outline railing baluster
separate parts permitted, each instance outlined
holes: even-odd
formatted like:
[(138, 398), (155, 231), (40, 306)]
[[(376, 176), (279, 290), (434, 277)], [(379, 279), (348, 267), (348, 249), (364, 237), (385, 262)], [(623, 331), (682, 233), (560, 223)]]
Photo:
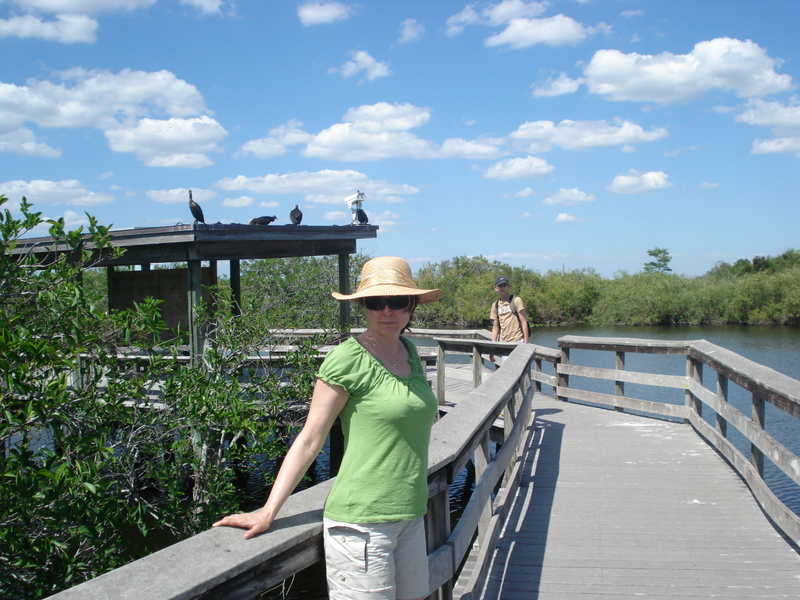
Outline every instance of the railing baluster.
[[(717, 394), (721, 402), (728, 403), (728, 378), (721, 373), (717, 373)], [(727, 438), (727, 421), (717, 412), (716, 419), (716, 427), (718, 431), (723, 438)]]
[[(566, 388), (569, 387), (569, 376), (565, 374), (558, 369), (558, 365), (557, 363), (558, 386)], [(562, 354), (560, 364), (563, 365), (569, 365), (570, 352), (570, 348), (562, 348)], [(569, 399), (565, 396), (562, 396), (555, 394), (556, 398), (563, 401), (567, 401)]]
[[(763, 397), (753, 392), (752, 401), (752, 420), (755, 425), (763, 431), (765, 427), (765, 401)], [(751, 462), (759, 474), (763, 479), (764, 471), (764, 454), (756, 445), (751, 443)]]
[[(616, 351), (616, 361), (615, 367), (617, 371), (625, 371), (625, 357), (626, 353), (622, 351)], [(615, 395), (619, 397), (624, 397), (624, 391), (625, 383), (619, 380), (615, 380)], [(624, 412), (624, 408), (621, 406), (615, 406), (615, 410), (618, 412)]]

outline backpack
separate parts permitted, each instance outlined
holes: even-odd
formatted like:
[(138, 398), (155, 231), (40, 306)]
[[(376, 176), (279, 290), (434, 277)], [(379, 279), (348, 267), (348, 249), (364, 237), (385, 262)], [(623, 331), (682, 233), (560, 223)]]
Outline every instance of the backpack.
[[(520, 323), (520, 327), (523, 332), (524, 337), (524, 330), (522, 320), (520, 316), (514, 301), (515, 296), (511, 293), (509, 296), (509, 303), (511, 311), (516, 316)], [(530, 340), (532, 329), (530, 322), (526, 317), (526, 322), (528, 326), (529, 336), (529, 344)], [(499, 320), (499, 298), (495, 303), (495, 314), (497, 314)]]

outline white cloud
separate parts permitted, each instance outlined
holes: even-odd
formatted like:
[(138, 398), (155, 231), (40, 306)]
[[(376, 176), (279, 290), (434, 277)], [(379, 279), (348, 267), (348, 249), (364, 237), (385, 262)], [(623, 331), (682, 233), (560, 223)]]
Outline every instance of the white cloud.
[(791, 153), (800, 159), (800, 135), (791, 137), (785, 137), (769, 140), (755, 140), (752, 149), (753, 154), (789, 153)]
[(247, 141), (235, 154), (235, 157), (245, 156), (252, 154), (259, 158), (266, 158), (284, 154), (288, 146), (307, 143), (312, 137), (308, 132), (302, 130), (303, 123), (297, 120), (291, 120), (285, 124), (270, 130), (265, 138)]
[(460, 12), (448, 18), (446, 22), (446, 34), (451, 37), (460, 34), (467, 25), (479, 25), (498, 26), (509, 22), (515, 19), (525, 19), (540, 16), (547, 8), (548, 4), (544, 2), (517, 0), (502, 0), (500, 2), (489, 5), (480, 12), (476, 11), (473, 4), (469, 4)]
[(536, 193), (531, 187), (527, 187), (513, 194), (513, 197), (518, 198), (525, 198), (535, 196)]
[(228, 198), (222, 201), (222, 207), (229, 208), (240, 208), (252, 206), (254, 202), (253, 198), (246, 196), (241, 196), (237, 198)]
[(749, 124), (784, 129), (800, 129), (800, 101), (796, 98), (792, 98), (792, 105), (786, 105), (776, 101), (750, 100), (747, 105), (747, 110), (735, 118), (736, 122), (741, 122)]
[(721, 185), (718, 183), (710, 182), (706, 182), (704, 181), (699, 184), (700, 189), (714, 189), (719, 187)]
[(541, 19), (532, 19), (518, 18), (511, 20), (505, 30), (486, 39), (485, 43), (486, 47), (508, 46), (515, 49), (527, 48), (537, 44), (544, 44), (552, 46), (559, 46), (569, 44), (577, 44), (586, 38), (587, 33), (583, 25), (569, 17), (561, 14), (555, 16)]
[(20, 155), (54, 158), (61, 156), (61, 152), (45, 143), (36, 141), (34, 133), (30, 129), (23, 127), (6, 133), (0, 133), (0, 152), (7, 152)]
[(344, 63), (339, 67), (331, 67), (328, 72), (331, 73), (341, 73), (344, 78), (349, 78), (364, 72), (366, 80), (373, 81), (380, 77), (385, 77), (391, 74), (388, 64), (379, 62), (372, 57), (368, 52), (362, 50), (358, 51), (352, 51), (349, 53), (351, 60)]
[(672, 185), (668, 180), (668, 175), (662, 171), (642, 172), (631, 169), (627, 175), (619, 175), (615, 177), (613, 181), (607, 188), (608, 190), (616, 193), (629, 194), (639, 194), (672, 187)]
[(116, 74), (106, 71), (92, 71), (76, 68), (58, 74), (57, 80), (31, 81), (25, 86), (0, 83), (0, 151), (56, 157), (59, 152), (36, 140), (25, 124), (31, 122), (42, 128), (94, 128), (104, 131), (112, 151), (133, 152), (149, 166), (201, 166), (211, 163), (205, 153), (218, 150), (216, 144), (228, 134), (222, 126), (209, 116), (202, 97), (196, 88), (167, 71), (149, 72), (123, 70)]
[(574, 216), (567, 213), (559, 213), (554, 221), (561, 223), (570, 222), (576, 222), (579, 220)]
[(484, 176), (486, 178), (500, 180), (531, 179), (544, 177), (552, 173), (555, 168), (539, 157), (528, 156), (526, 157), (514, 158), (498, 162), (488, 168)]
[(61, 180), (62, 181), (34, 180), (28, 181), (16, 180), (0, 183), (0, 192), (12, 200), (18, 200), (25, 196), (29, 202), (35, 205), (62, 205), (91, 206), (114, 202), (114, 197), (109, 194), (94, 192), (86, 189), (77, 179)]
[(731, 91), (740, 97), (751, 98), (787, 90), (792, 87), (791, 76), (775, 72), (781, 61), (769, 57), (764, 49), (752, 41), (742, 41), (730, 38), (719, 38), (696, 44), (690, 54), (678, 55), (667, 52), (657, 55), (625, 54), (617, 50), (607, 49), (597, 51), (583, 72), (590, 92), (617, 101), (634, 101), (667, 104), (689, 101), (711, 90)]
[(362, 130), (372, 132), (381, 132), (402, 131), (421, 126), (428, 123), (430, 119), (430, 110), (407, 103), (401, 104), (392, 104), (385, 102), (381, 102), (371, 105), (363, 105), (348, 110), (344, 117), (344, 121), (355, 124)]
[(344, 118), (345, 122), (336, 124), (315, 135), (309, 142), (303, 154), (310, 157), (338, 160), (377, 160), (389, 157), (432, 158), (436, 156), (436, 151), (432, 144), (406, 131), (426, 123), (430, 117), (430, 111), (407, 103), (401, 105), (382, 102), (372, 105), (366, 105), (350, 109)]
[(31, 15), (23, 15), (0, 20), (0, 38), (10, 37), (38, 39), (68, 44), (77, 43), (96, 43), (96, 32), (98, 28), (98, 23), (95, 19), (82, 15), (57, 15), (53, 21), (46, 21), (37, 16)]
[(543, 201), (543, 204), (557, 206), (573, 206), (595, 201), (595, 196), (592, 194), (588, 194), (576, 188), (566, 189), (561, 187), (557, 193), (547, 198)]
[(180, 0), (181, 4), (197, 8), (202, 14), (221, 14), (222, 0)]
[(297, 14), (302, 24), (307, 27), (312, 25), (327, 24), (342, 20), (346, 20), (351, 16), (352, 12), (351, 8), (346, 5), (339, 2), (306, 2), (298, 7)]
[(554, 97), (567, 94), (575, 93), (585, 81), (583, 78), (573, 79), (569, 78), (565, 73), (561, 73), (557, 79), (550, 79), (542, 85), (535, 86), (532, 93), (534, 97)]
[(13, 0), (16, 5), (29, 12), (38, 12), (68, 14), (82, 14), (82, 15), (123, 11), (131, 11), (153, 5), (158, 0)]
[(396, 184), (382, 180), (371, 180), (363, 173), (352, 170), (331, 170), (327, 169), (315, 172), (302, 171), (283, 174), (272, 174), (256, 177), (239, 176), (220, 180), (213, 186), (228, 191), (239, 190), (262, 194), (306, 194), (306, 200), (310, 203), (344, 203), (344, 198), (359, 190), (367, 193), (367, 202), (415, 194), (419, 193), (419, 188), (405, 184)]
[[(388, 210), (381, 213), (373, 215), (367, 212), (370, 225), (378, 225), (384, 233), (398, 225), (397, 221), (401, 216)], [(350, 216), (350, 220), (352, 220), (352, 216)]]
[(409, 18), (402, 21), (400, 27), (400, 34), (398, 39), (398, 43), (403, 44), (418, 41), (424, 36), (425, 30), (424, 26), (414, 19)]
[[(189, 198), (188, 194), (189, 190), (186, 188), (175, 188), (167, 190), (148, 190), (145, 195), (153, 201), (165, 204), (179, 204), (188, 203)], [(215, 199), (217, 195), (216, 191), (199, 188), (191, 188), (193, 200), (201, 203)]]
[(494, 159), (505, 153), (500, 147), (502, 141), (498, 139), (470, 141), (457, 138), (451, 138), (444, 141), (441, 147), (441, 155), (445, 157), (456, 157), (472, 159)]
[(773, 139), (769, 140), (755, 140), (752, 149), (753, 154), (780, 153), (791, 153), (800, 158), (800, 103), (797, 98), (792, 98), (790, 105), (775, 101), (752, 100), (748, 102), (746, 111), (734, 119), (739, 122), (771, 128)]
[(207, 116), (197, 118), (160, 120), (147, 118), (139, 120), (134, 126), (106, 130), (105, 134), (113, 151), (133, 153), (148, 166), (191, 167), (199, 168), (212, 164), (206, 153), (220, 151), (217, 144), (227, 136), (225, 129), (213, 119)]
[(657, 128), (646, 131), (640, 126), (629, 121), (615, 120), (613, 125), (603, 121), (582, 121), (564, 120), (557, 124), (551, 121), (526, 122), (510, 134), (510, 138), (526, 143), (529, 152), (541, 152), (557, 147), (574, 150), (582, 150), (597, 147), (652, 142), (662, 139), (668, 135), (667, 129)]
[(323, 219), (327, 221), (342, 221), (351, 222), (352, 218), (352, 212), (336, 211), (329, 211), (323, 214)]

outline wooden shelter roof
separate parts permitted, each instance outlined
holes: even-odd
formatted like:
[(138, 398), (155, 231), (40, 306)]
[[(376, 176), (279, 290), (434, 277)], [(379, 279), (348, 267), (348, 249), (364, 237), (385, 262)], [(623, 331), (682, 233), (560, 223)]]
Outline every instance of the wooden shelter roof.
[[(128, 265), (199, 260), (238, 260), (350, 254), (356, 253), (356, 240), (377, 237), (378, 225), (317, 226), (297, 225), (271, 225), (265, 226), (238, 224), (190, 224), (165, 227), (123, 229), (110, 231), (113, 246), (127, 250), (117, 259), (101, 256), (95, 266)], [(21, 239), (13, 252), (18, 255), (34, 253), (45, 262), (48, 256), (70, 250), (64, 244), (54, 244), (52, 237), (46, 237)]]

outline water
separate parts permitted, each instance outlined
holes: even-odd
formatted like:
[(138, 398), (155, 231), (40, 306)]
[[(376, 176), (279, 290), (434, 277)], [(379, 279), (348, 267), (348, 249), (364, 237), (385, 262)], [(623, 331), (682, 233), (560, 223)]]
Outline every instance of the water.
[[(532, 330), (531, 343), (558, 349), (558, 338), (568, 335), (599, 337), (618, 337), (669, 340), (706, 340), (791, 377), (800, 380), (800, 328), (788, 327), (707, 326), (701, 327), (610, 327), (571, 326), (567, 327), (539, 327)], [(300, 573), (284, 588), (273, 590), (262, 595), (261, 599), (314, 600), (327, 598), (323, 564), (318, 564)], [(626, 357), (626, 370), (685, 375), (685, 357), (628, 353)], [(800, 423), (768, 404), (766, 411), (766, 430), (796, 454), (800, 455)], [(800, 515), (800, 490), (765, 459), (765, 479), (781, 500)], [(462, 511), (474, 484), (471, 472), (466, 467), (450, 487), (451, 521)], [(651, 387), (626, 384), (625, 394), (631, 397), (680, 404), (685, 403), (683, 390), (663, 390)], [(570, 363), (614, 369), (615, 353), (580, 350), (571, 350)], [(731, 382), (729, 389), (729, 402), (746, 415), (750, 416), (750, 395)], [(572, 377), (569, 384), (583, 388), (613, 394), (613, 382), (586, 382), (585, 386), (578, 383), (581, 378)], [(749, 443), (730, 426), (727, 437), (749, 458)], [(320, 480), (326, 479), (327, 467), (324, 460), (317, 466), (317, 475)], [(706, 386), (714, 386), (713, 374), (706, 371)], [(419, 339), (418, 343), (426, 345), (433, 344), (430, 340)], [(706, 414), (704, 418), (712, 423), (713, 415)], [(548, 363), (543, 363), (543, 369), (548, 372)], [(264, 503), (259, 493), (258, 503)]]
[[(533, 329), (531, 339), (532, 343), (550, 347), (558, 347), (558, 338), (569, 335), (636, 338), (666, 340), (706, 340), (790, 377), (800, 380), (800, 327), (711, 326), (695, 327), (580, 327), (546, 327)], [(800, 422), (767, 403), (765, 410), (765, 430), (793, 453), (800, 455)], [(686, 362), (684, 355), (673, 356), (626, 353), (626, 370), (685, 376)], [(793, 512), (800, 515), (800, 488), (766, 458), (764, 464), (764, 479), (772, 490)], [(684, 390), (670, 390), (631, 384), (625, 384), (625, 395), (630, 397), (682, 405), (684, 401)], [(615, 353), (586, 350), (571, 350), (570, 359), (571, 364), (610, 368), (614, 368)], [(752, 411), (752, 395), (730, 381), (728, 401), (749, 418)], [(614, 383), (610, 381), (603, 382), (571, 377), (570, 386), (593, 391), (614, 394)], [(750, 442), (730, 425), (727, 437), (749, 460), (750, 454)], [(704, 385), (715, 391), (716, 376), (712, 369), (704, 369)], [(702, 417), (713, 426), (715, 415), (706, 406)]]

